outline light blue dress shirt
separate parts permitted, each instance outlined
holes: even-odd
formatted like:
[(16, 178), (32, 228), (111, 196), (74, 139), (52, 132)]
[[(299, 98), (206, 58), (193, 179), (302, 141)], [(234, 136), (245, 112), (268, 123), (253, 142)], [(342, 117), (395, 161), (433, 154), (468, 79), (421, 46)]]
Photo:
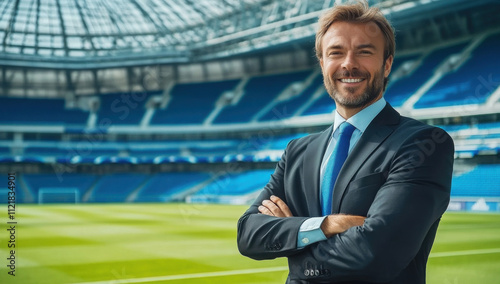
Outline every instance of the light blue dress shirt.
[[(366, 108), (365, 108), (347, 120), (351, 124), (356, 127), (351, 137), (349, 148), (349, 154), (361, 136), (372, 121), (382, 110), (385, 106), (386, 102), (384, 98), (382, 98)], [(301, 248), (319, 241), (326, 240), (326, 237), (320, 228), (321, 225), (326, 216), (321, 217), (312, 217), (303, 222), (298, 233), (297, 247)], [(322, 176), (328, 160), (332, 154), (333, 150), (338, 139), (339, 134), (337, 130), (341, 123), (346, 121), (336, 110), (335, 115), (333, 129), (333, 135), (323, 157), (320, 170), (320, 176)]]

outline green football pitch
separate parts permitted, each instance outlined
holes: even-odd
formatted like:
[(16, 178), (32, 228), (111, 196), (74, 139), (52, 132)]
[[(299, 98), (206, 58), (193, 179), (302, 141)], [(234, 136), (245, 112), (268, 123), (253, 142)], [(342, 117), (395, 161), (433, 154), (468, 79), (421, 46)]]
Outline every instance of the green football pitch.
[[(286, 260), (256, 261), (240, 256), (236, 246), (236, 222), (247, 206), (173, 204), (31, 205), (17, 204), (15, 231), (10, 231), (7, 218), (3, 218), (0, 236), (0, 283), (94, 283), (240, 283), (284, 283), (287, 275)], [(427, 284), (500, 283), (500, 214), (445, 213), (428, 264)], [(15, 240), (15, 276), (8, 275), (10, 254), (9, 241), (12, 232)]]

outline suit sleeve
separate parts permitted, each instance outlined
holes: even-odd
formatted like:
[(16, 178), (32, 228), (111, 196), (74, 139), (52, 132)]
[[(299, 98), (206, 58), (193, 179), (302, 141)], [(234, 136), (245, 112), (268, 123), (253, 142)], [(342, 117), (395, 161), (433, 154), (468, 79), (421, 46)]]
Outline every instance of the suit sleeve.
[[(369, 209), (363, 226), (354, 227), (329, 239), (312, 245), (296, 255), (289, 257), (290, 275), (291, 279), (297, 279), (317, 281), (355, 281), (388, 282), (396, 278), (401, 271), (407, 267), (431, 236), (430, 244), (435, 235), (427, 233), (435, 229), (449, 202), (454, 154), (454, 146), (450, 136), (441, 130), (435, 128), (427, 129), (407, 138), (395, 152), (387, 172), (387, 179), (377, 193)], [(423, 249), (428, 253), (431, 244)]]
[(263, 200), (270, 199), (271, 194), (280, 197), (284, 202), (288, 204), (284, 191), (284, 174), (286, 170), (286, 161), (289, 145), (285, 151), (273, 174), (270, 180), (263, 190), (250, 207), (242, 216), (238, 221), (237, 236), (237, 242), (240, 253), (244, 255), (257, 260), (268, 259), (273, 259), (279, 257), (289, 256), (300, 250), (297, 247), (297, 237), (301, 224), (308, 218), (304, 217), (292, 217), (282, 218), (260, 214), (258, 208), (261, 204)]

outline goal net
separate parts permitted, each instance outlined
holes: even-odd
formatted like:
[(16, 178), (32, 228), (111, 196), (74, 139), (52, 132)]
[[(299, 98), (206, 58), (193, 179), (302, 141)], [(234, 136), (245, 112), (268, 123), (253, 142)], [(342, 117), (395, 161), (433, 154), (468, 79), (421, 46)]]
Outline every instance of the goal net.
[(80, 193), (78, 188), (40, 188), (38, 194), (38, 204), (55, 203), (80, 203)]

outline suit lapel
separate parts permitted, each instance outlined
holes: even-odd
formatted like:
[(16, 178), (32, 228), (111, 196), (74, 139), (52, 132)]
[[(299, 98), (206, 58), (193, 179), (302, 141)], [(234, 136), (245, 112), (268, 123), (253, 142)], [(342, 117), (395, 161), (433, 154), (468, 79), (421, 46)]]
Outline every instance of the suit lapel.
[(314, 206), (308, 206), (310, 216), (321, 216), (321, 209), (319, 193), (320, 189), (320, 171), (321, 163), (333, 130), (333, 125), (320, 134), (317, 139), (315, 139), (307, 145), (307, 147), (304, 159), (303, 172), (305, 190), (309, 191), (304, 196), (312, 198), (306, 202), (309, 204), (314, 203)]
[(346, 160), (340, 172), (334, 187), (332, 207), (332, 213), (339, 213), (341, 201), (345, 191), (352, 178), (366, 160), (396, 128), (393, 126), (399, 123), (400, 116), (388, 103), (383, 110), (377, 115), (360, 138)]

